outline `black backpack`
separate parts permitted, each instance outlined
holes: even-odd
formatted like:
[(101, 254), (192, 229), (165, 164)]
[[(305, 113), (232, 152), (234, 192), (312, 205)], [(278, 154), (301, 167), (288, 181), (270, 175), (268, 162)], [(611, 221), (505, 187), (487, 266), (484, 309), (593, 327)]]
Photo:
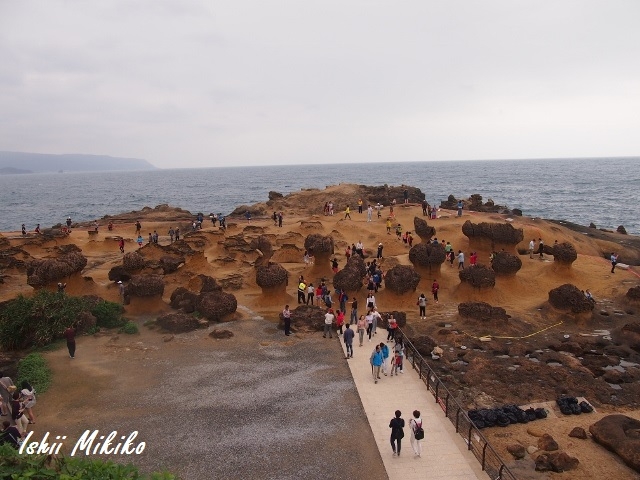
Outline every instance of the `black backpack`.
[(422, 421), (419, 425), (416, 421), (416, 428), (414, 432), (414, 436), (416, 440), (420, 440), (424, 439), (424, 431), (422, 427)]

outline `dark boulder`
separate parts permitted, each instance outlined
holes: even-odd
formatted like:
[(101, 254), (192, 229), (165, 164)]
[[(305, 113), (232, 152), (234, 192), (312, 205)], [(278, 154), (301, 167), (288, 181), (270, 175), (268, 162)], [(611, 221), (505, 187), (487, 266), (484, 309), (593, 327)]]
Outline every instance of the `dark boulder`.
[(554, 452), (552, 453), (543, 453), (538, 456), (535, 461), (535, 470), (543, 472), (546, 471), (550, 471), (558, 473), (574, 469), (579, 465), (579, 459), (570, 456), (564, 452)]
[(458, 314), (462, 317), (485, 322), (494, 321), (502, 323), (507, 322), (510, 317), (502, 307), (494, 307), (487, 303), (483, 302), (463, 302), (458, 305)]
[(522, 268), (522, 262), (518, 256), (502, 251), (495, 254), (491, 263), (491, 267), (497, 275), (502, 275), (506, 276), (510, 275), (514, 275)]
[(177, 271), (180, 266), (185, 263), (184, 257), (180, 257), (171, 255), (165, 255), (160, 258), (159, 264), (162, 269), (164, 274), (168, 274)]
[(553, 245), (551, 254), (554, 256), (554, 261), (564, 264), (570, 264), (574, 262), (577, 258), (577, 252), (575, 248), (572, 244), (568, 242)]
[[(343, 290), (349, 292), (359, 291), (363, 285), (363, 275), (356, 269), (344, 268), (336, 273), (333, 279), (333, 285), (335, 289)], [(358, 254), (356, 257), (360, 258)]]
[(228, 339), (233, 337), (234, 333), (229, 330), (223, 329), (213, 329), (209, 334), (210, 337), (214, 339)]
[(306, 237), (304, 244), (304, 248), (312, 253), (317, 259), (329, 257), (329, 256), (334, 254), (334, 242), (332, 236), (323, 236), (319, 234), (311, 234)]
[(506, 447), (508, 452), (517, 460), (522, 459), (526, 456), (526, 450), (524, 446), (520, 444), (511, 444)]
[(185, 311), (183, 312), (190, 313), (196, 311), (199, 301), (199, 295), (183, 287), (177, 287), (171, 295), (170, 300), (170, 304), (172, 308), (177, 309), (181, 309)]
[(268, 199), (271, 201), (284, 198), (283, 194), (274, 191), (270, 191), (268, 194)]
[(558, 310), (565, 312), (570, 312), (576, 314), (590, 312), (594, 309), (594, 304), (588, 300), (582, 292), (575, 286), (571, 284), (565, 284), (550, 291), (549, 292), (549, 303)]
[(545, 433), (543, 436), (538, 439), (538, 449), (545, 451), (557, 451), (559, 448), (558, 444), (555, 440), (551, 435)]
[(586, 431), (581, 427), (574, 427), (568, 435), (569, 437), (581, 439), (587, 439), (588, 437)]
[(359, 275), (361, 279), (365, 276), (367, 272), (367, 268), (363, 258), (359, 255), (351, 255), (346, 264), (345, 269), (353, 270)]
[(640, 352), (640, 322), (632, 322), (624, 325), (620, 330), (620, 338), (624, 339), (625, 343), (627, 343), (631, 349), (635, 350), (636, 352)]
[(627, 235), (627, 232), (624, 226), (622, 225), (621, 225), (617, 227), (616, 232), (622, 234)]
[(128, 282), (131, 278), (131, 273), (125, 269), (123, 265), (117, 265), (112, 267), (108, 273), (108, 277), (110, 281), (116, 282), (120, 281), (124, 282)]
[(182, 333), (192, 331), (206, 326), (207, 322), (200, 320), (193, 315), (179, 312), (162, 315), (156, 319), (156, 324), (166, 331), (173, 333)]
[(403, 294), (408, 292), (415, 291), (420, 281), (421, 276), (413, 267), (402, 265), (396, 265), (387, 271), (384, 282), (385, 288), (397, 294)]
[(268, 264), (258, 266), (256, 270), (256, 282), (259, 287), (269, 289), (281, 286), (286, 286), (288, 279), (288, 271), (278, 263), (268, 262)]
[(96, 326), (97, 320), (95, 316), (88, 311), (82, 311), (76, 316), (75, 320), (75, 324), (77, 333), (83, 333)]
[(459, 272), (459, 277), (461, 281), (470, 285), (475, 288), (493, 288), (495, 285), (495, 272), (491, 269), (483, 265), (479, 264), (478, 265), (470, 266)]
[(437, 341), (430, 336), (424, 335), (419, 335), (421, 336), (414, 337), (410, 339), (412, 343), (416, 348), (421, 355), (426, 358), (430, 358), (432, 350), (438, 345)]
[(71, 251), (68, 253), (64, 253), (56, 258), (48, 259), (35, 259), (28, 262), (27, 267), (27, 284), (33, 287), (37, 287), (46, 285), (50, 283), (59, 281), (64, 279), (75, 273), (81, 272), (87, 263), (87, 259), (78, 251)]
[(140, 270), (146, 267), (146, 262), (143, 256), (139, 252), (136, 251), (127, 253), (123, 257), (123, 265), (124, 269), (130, 272)]
[(164, 283), (162, 275), (148, 275), (144, 274), (142, 275), (134, 275), (125, 289), (125, 295), (132, 297), (146, 297), (161, 296), (164, 292)]
[(640, 421), (624, 415), (618, 414), (606, 416), (588, 428), (595, 441), (618, 455), (629, 467), (633, 468), (636, 472), (640, 472)]
[(477, 224), (472, 223), (468, 219), (462, 226), (462, 233), (469, 238), (471, 245), (477, 243), (481, 246), (490, 246), (492, 250), (497, 250), (501, 247), (512, 247), (521, 242), (524, 238), (524, 233), (522, 228), (516, 229), (509, 223), (492, 223), (484, 222)]
[(189, 282), (189, 286), (197, 290), (201, 293), (213, 292), (218, 291), (222, 291), (222, 286), (218, 284), (217, 280), (212, 277), (206, 275), (200, 274)]
[(210, 292), (201, 294), (198, 307), (198, 311), (207, 319), (213, 321), (222, 321), (224, 317), (237, 311), (237, 302), (236, 297), (232, 294), (219, 291), (220, 292)]
[[(326, 311), (318, 306), (304, 305), (299, 305), (298, 307), (291, 311), (291, 327), (297, 332), (308, 332), (323, 331), (324, 327), (324, 319)], [(284, 329), (284, 319), (280, 313), (279, 320), (280, 318), (279, 328)]]
[(436, 233), (435, 227), (429, 226), (427, 223), (427, 221), (419, 217), (415, 216), (414, 219), (414, 230), (416, 234), (420, 237), (422, 241), (427, 241), (431, 239)]
[(626, 299), (635, 302), (640, 302), (640, 286), (630, 287), (626, 294)]
[(430, 242), (416, 244), (409, 250), (409, 259), (415, 267), (422, 267), (431, 268), (435, 267), (439, 268), (445, 260), (445, 251), (443, 246), (439, 244), (434, 244)]

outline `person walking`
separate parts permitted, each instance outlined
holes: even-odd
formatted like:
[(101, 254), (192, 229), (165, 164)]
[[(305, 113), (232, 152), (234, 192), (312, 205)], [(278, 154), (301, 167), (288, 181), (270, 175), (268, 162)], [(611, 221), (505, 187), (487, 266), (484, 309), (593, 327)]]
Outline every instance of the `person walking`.
[(21, 385), (21, 400), (24, 405), (24, 410), (27, 416), (29, 424), (35, 424), (35, 417), (32, 410), (36, 403), (35, 389), (28, 381), (24, 380)]
[(376, 345), (375, 349), (372, 353), (370, 358), (370, 362), (372, 367), (372, 373), (375, 385), (381, 377), (380, 376), (380, 370), (384, 360), (380, 345)]
[(394, 351), (396, 355), (396, 361), (397, 369), (400, 373), (404, 374), (403, 367), (404, 351), (404, 347), (403, 342), (401, 337), (396, 338), (396, 343), (394, 347)]
[(389, 349), (387, 345), (385, 343), (381, 342), (379, 345), (382, 353), (383, 354), (383, 358), (382, 371), (385, 376), (387, 376), (388, 365), (389, 357)]
[(338, 336), (342, 335), (343, 333), (344, 317), (345, 319), (344, 311), (340, 309), (338, 309), (335, 316), (336, 322), (337, 332)]
[(1, 416), (5, 416), (11, 414), (10, 406), (13, 392), (16, 388), (11, 378), (0, 372), (0, 412)]
[(424, 294), (425, 293), (421, 293), (419, 297), (418, 296), (417, 304), (419, 307), (419, 315), (421, 319), (426, 319), (426, 310), (427, 300)]
[(119, 294), (121, 301), (124, 306), (125, 303), (125, 298), (126, 294), (125, 287), (122, 281), (118, 281), (117, 284), (118, 284)]
[(538, 244), (538, 248), (539, 258), (542, 259), (545, 257), (543, 255), (544, 251), (544, 243), (542, 239), (540, 238), (539, 237)]
[(529, 243), (529, 249), (530, 259), (533, 259), (533, 257), (535, 249), (535, 241), (533, 238)]
[(291, 313), (289, 305), (287, 304), (284, 309), (282, 313), (282, 315), (284, 323), (284, 327), (285, 335), (287, 336), (291, 335), (290, 326), (291, 328)]
[(372, 310), (368, 310), (368, 312), (365, 318), (366, 323), (367, 327), (367, 333), (369, 341), (370, 343), (373, 329), (373, 317)]
[(24, 404), (20, 400), (20, 392), (14, 391), (12, 395), (11, 409), (12, 415), (12, 419), (15, 425), (23, 436), (26, 433), (29, 421), (26, 415), (24, 415)]
[(70, 326), (63, 332), (63, 336), (66, 338), (69, 355), (72, 360), (75, 356), (76, 345), (75, 340), (76, 330), (72, 327), (74, 326)]
[(325, 316), (324, 327), (324, 331), (323, 338), (326, 338), (328, 332), (329, 338), (332, 338), (332, 330), (331, 328), (333, 323), (335, 319), (335, 316), (333, 310), (334, 309), (328, 308), (326, 313)]
[(369, 204), (367, 208), (367, 222), (371, 222), (372, 220), (373, 207)]
[(350, 209), (348, 204), (345, 209), (345, 215), (344, 219), (348, 219), (347, 218), (351, 219), (350, 214)]
[(373, 335), (377, 335), (377, 327), (379, 320), (380, 322), (382, 321), (382, 317), (381, 316), (377, 310), (378, 309), (374, 306), (372, 313), (372, 329)]
[(347, 355), (346, 359), (353, 358), (353, 342), (355, 334), (351, 328), (349, 323), (347, 323), (345, 331), (343, 336), (346, 348)]
[(395, 339), (395, 334), (398, 327), (397, 321), (396, 320), (393, 316), (391, 313), (388, 319), (388, 331), (387, 342), (394, 341)]
[(460, 217), (462, 216), (463, 204), (462, 200), (459, 200), (457, 204), (457, 216)]
[(416, 456), (421, 457), (421, 442), (424, 437), (424, 431), (422, 425), (421, 413), (417, 410), (413, 410), (413, 417), (409, 423), (412, 433), (410, 438), (410, 442)]
[(358, 302), (355, 296), (353, 298), (351, 306), (350, 323), (355, 325), (357, 323), (358, 319), (357, 312), (358, 306)]
[(401, 416), (401, 411), (396, 409), (395, 413), (395, 417), (390, 421), (389, 426), (391, 429), (390, 441), (392, 448), (393, 452), (393, 456), (399, 456), (401, 449), (401, 441), (404, 436), (404, 429), (405, 423)]
[(616, 266), (618, 262), (618, 255), (614, 252), (612, 252), (610, 258), (612, 267), (611, 269), (611, 273), (615, 273), (614, 271)]
[(307, 288), (307, 304), (314, 305), (314, 299), (315, 289), (312, 282), (311, 282)]
[(435, 278), (432, 285), (432, 292), (434, 300), (437, 305), (438, 302), (438, 298), (439, 284)]
[(122, 237), (119, 241), (119, 249), (122, 254), (124, 254), (124, 251), (125, 243), (123, 238)]
[(364, 334), (366, 330), (367, 326), (367, 323), (364, 315), (361, 315), (358, 320), (357, 323), (357, 330), (359, 338), (359, 346), (362, 347), (363, 345)]
[(380, 242), (377, 248), (377, 259), (383, 259), (383, 244)]
[(298, 285), (298, 291), (297, 289), (298, 297), (298, 304), (306, 304), (306, 287), (307, 287), (303, 279), (301, 278)]
[(458, 269), (463, 269), (464, 271), (464, 253), (460, 250), (459, 250), (457, 258), (458, 258)]

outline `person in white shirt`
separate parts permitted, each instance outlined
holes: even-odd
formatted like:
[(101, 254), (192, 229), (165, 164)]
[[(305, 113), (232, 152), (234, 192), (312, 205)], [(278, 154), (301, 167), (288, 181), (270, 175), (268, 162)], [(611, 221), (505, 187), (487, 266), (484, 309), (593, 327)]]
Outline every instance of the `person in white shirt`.
[[(416, 456), (421, 457), (421, 440), (422, 440), (424, 433), (420, 411), (416, 410), (413, 413), (413, 417), (409, 423), (412, 433), (410, 438), (410, 442)], [(417, 435), (422, 437), (422, 438), (416, 438), (416, 431), (420, 430), (422, 431), (422, 435)]]
[(532, 239), (529, 243), (529, 248), (530, 258), (533, 259), (533, 255), (535, 250), (535, 240)]
[(463, 270), (464, 268), (464, 253), (460, 250), (459, 249), (458, 258), (458, 269), (462, 268)]
[(330, 338), (332, 338), (332, 332), (331, 328), (335, 318), (333, 311), (330, 307), (325, 315), (325, 319), (324, 330), (323, 338), (326, 338), (328, 332)]

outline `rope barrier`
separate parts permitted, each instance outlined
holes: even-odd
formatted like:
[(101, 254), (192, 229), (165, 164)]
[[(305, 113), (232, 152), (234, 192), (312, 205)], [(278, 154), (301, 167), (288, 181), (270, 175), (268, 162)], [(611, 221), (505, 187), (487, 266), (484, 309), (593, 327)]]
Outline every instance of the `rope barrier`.
[(555, 324), (551, 325), (544, 328), (524, 336), (506, 336), (484, 335), (479, 337), (468, 333), (463, 331), (460, 332), (468, 337), (473, 338), (479, 340), (496, 338), (494, 339), (514, 339), (519, 340), (531, 337), (550, 329), (563, 324), (565, 322), (561, 321)]

